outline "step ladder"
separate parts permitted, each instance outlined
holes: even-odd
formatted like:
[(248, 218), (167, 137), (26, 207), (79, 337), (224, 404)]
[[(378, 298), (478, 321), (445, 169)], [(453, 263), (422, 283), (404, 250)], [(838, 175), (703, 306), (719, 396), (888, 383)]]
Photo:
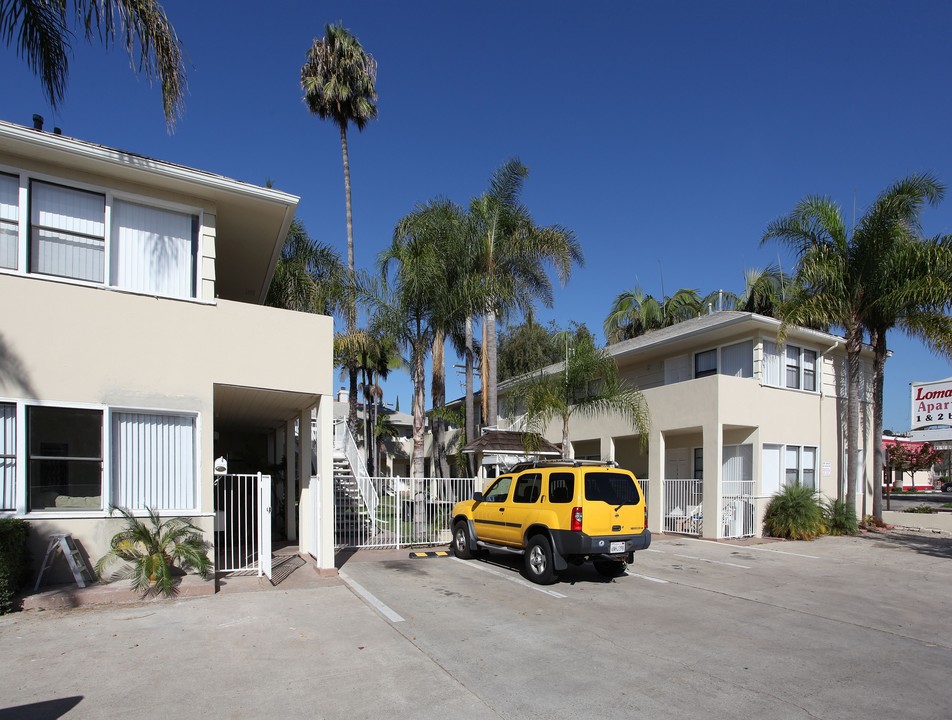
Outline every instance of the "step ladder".
[(84, 574), (89, 574), (91, 583), (93, 578), (72, 538), (69, 534), (58, 533), (50, 535), (50, 540), (46, 554), (34, 588), (35, 593), (39, 588), (45, 571), (52, 566), (58, 553), (62, 552), (71, 570), (76, 583), (79, 588), (85, 588), (87, 583)]

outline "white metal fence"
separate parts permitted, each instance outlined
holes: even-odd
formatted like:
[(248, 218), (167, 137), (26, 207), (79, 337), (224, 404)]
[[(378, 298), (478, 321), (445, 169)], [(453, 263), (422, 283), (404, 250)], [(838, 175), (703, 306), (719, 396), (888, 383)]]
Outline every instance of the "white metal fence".
[(663, 532), (675, 533), (700, 536), (703, 528), (703, 484), (701, 480), (689, 479), (664, 479), (663, 484), (664, 511), (663, 516)]
[(392, 548), (414, 545), (447, 545), (451, 540), (451, 511), (457, 501), (471, 497), (483, 481), (473, 478), (426, 478), (368, 477), (379, 500), (373, 513), (346, 487), (335, 483), (335, 547)]

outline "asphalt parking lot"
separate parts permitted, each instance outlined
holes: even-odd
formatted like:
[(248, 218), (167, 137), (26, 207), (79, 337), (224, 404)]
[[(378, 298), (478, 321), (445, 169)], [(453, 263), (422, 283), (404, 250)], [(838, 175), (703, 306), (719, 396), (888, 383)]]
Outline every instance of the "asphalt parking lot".
[[(659, 539), (636, 559), (627, 576), (606, 582), (589, 567), (572, 568), (557, 585), (539, 587), (521, 578), (518, 558), (460, 561), (452, 557), (409, 559), (406, 552), (359, 553), (343, 564), (341, 578), (307, 589), (221, 595), (174, 603), (63, 613), (27, 613), (0, 618), (0, 720), (15, 717), (115, 717), (123, 708), (161, 702), (164, 714), (217, 717), (578, 718), (948, 718), (952, 707), (952, 630), (947, 620), (952, 584), (952, 538), (930, 534), (892, 533), (886, 536), (826, 538), (810, 543), (763, 543), (741, 546), (678, 538)], [(28, 714), (66, 699), (74, 703), (65, 714)]]

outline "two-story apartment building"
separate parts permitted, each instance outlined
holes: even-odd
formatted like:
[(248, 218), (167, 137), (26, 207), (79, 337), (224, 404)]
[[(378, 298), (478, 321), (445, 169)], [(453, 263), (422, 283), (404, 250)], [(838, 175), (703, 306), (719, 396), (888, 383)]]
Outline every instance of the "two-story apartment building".
[[(50, 533), (70, 533), (92, 562), (101, 557), (121, 523), (108, 512), (112, 504), (145, 514), (147, 507), (193, 520), (212, 542), (220, 539), (226, 521), (253, 528), (267, 519), (237, 516), (270, 509), (271, 502), (248, 503), (216, 493), (215, 458), (231, 459), (230, 472), (253, 473), (283, 468), (285, 477), (272, 499), (283, 504), (281, 531), (316, 559), (318, 568), (334, 569), (332, 521), (321, 521), (321, 512), (332, 518), (332, 319), (262, 306), (298, 199), (293, 195), (52, 133), (0, 121), (0, 477), (0, 514), (30, 520), (34, 561), (41, 562)], [(312, 438), (311, 411), (316, 412), (316, 437)]]
[[(647, 487), (649, 526), (656, 531), (682, 532), (712, 538), (760, 535), (766, 501), (788, 483), (808, 486), (831, 498), (841, 496), (846, 484), (845, 436), (846, 432), (846, 355), (842, 337), (792, 326), (783, 345), (778, 342), (779, 320), (744, 312), (720, 311), (609, 346), (623, 377), (642, 391), (650, 410), (650, 435), (643, 439), (618, 417), (573, 418), (570, 428), (572, 457), (613, 460), (636, 473)], [(857, 500), (857, 514), (871, 513), (873, 440), (868, 385), (862, 407), (863, 478)], [(520, 404), (503, 402), (511, 383), (500, 387), (500, 408), (512, 405), (511, 417), (500, 420), (500, 426), (519, 428)], [(561, 441), (561, 425), (551, 424), (544, 436), (555, 443)], [(864, 353), (865, 377), (870, 377), (871, 354)], [(545, 370), (559, 373), (560, 364)]]

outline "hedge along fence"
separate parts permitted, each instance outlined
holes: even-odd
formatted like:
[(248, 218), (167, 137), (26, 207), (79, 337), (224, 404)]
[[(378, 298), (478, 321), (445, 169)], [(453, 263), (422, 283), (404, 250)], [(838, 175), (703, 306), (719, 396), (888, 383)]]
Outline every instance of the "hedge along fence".
[(16, 597), (21, 587), (29, 581), (31, 569), (30, 554), (27, 545), (29, 526), (25, 520), (7, 518), (0, 518), (0, 616), (14, 610)]

